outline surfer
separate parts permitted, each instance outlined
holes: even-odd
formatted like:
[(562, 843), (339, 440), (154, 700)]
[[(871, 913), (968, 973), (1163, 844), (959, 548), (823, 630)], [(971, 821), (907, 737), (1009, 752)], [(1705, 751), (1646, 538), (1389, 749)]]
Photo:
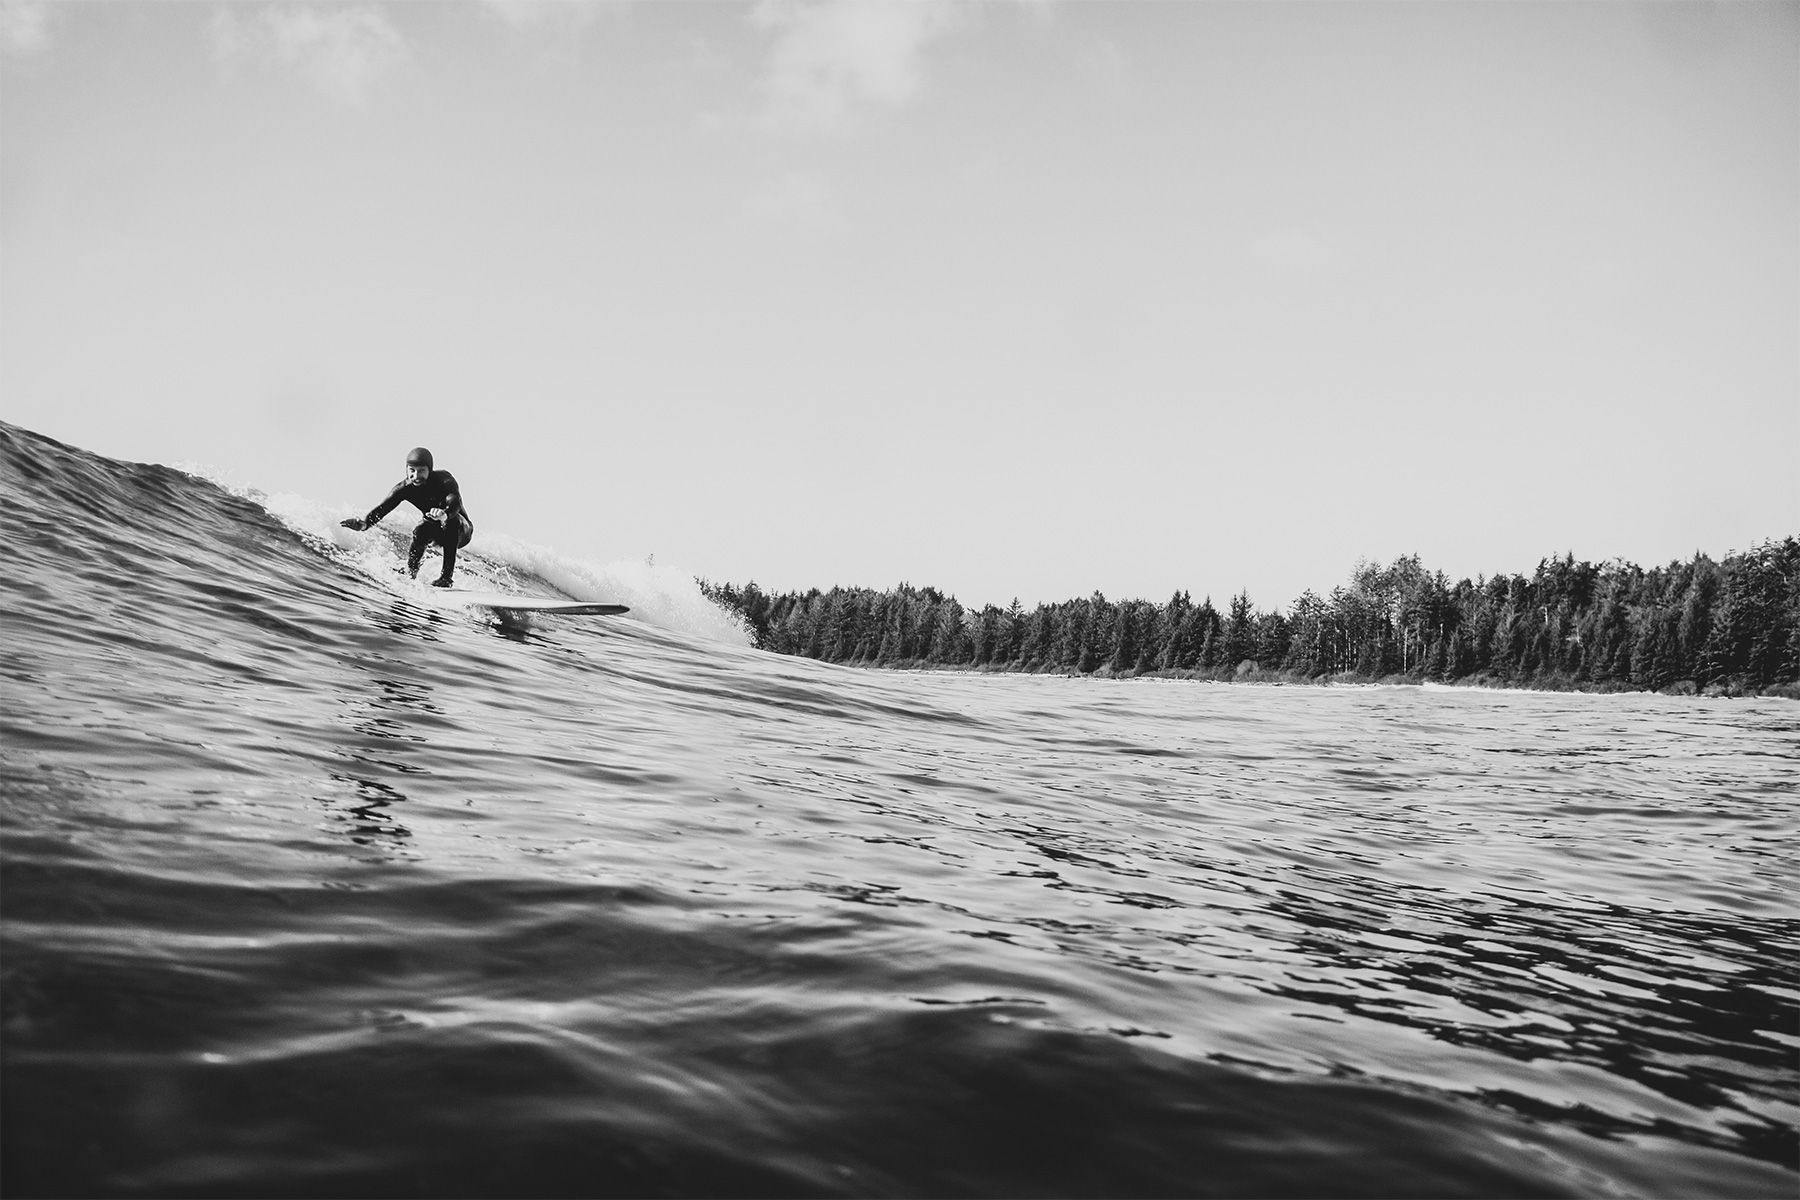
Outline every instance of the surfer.
[(435, 544), (442, 548), (442, 571), (431, 586), (446, 588), (451, 586), (458, 549), (467, 545), (472, 537), (473, 525), (463, 506), (459, 486), (450, 472), (434, 469), (431, 451), (422, 447), (411, 450), (406, 459), (406, 477), (376, 506), (363, 518), (348, 518), (340, 522), (343, 527), (360, 531), (376, 525), (402, 501), (411, 502), (426, 518), (416, 527), (408, 557), (408, 574), (416, 577), (426, 548)]

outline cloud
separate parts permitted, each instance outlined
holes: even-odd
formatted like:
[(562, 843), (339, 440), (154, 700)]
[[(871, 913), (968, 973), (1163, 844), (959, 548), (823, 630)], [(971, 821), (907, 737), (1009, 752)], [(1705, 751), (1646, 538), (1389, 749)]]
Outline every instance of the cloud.
[(351, 106), (361, 105), (377, 82), (412, 59), (407, 41), (383, 10), (368, 6), (297, 6), (245, 9), (221, 6), (210, 28), (215, 59), (229, 67), (239, 64), (277, 65), (295, 72), (332, 100)]
[(765, 104), (759, 122), (767, 129), (794, 132), (823, 131), (840, 128), (864, 105), (896, 107), (910, 101), (922, 88), (925, 48), (956, 26), (959, 12), (949, 0), (764, 0), (753, 12), (752, 21), (774, 35), (763, 83)]
[(12, 57), (32, 57), (42, 53), (48, 49), (50, 42), (50, 7), (46, 0), (3, 0), (0, 4), (0, 52)]

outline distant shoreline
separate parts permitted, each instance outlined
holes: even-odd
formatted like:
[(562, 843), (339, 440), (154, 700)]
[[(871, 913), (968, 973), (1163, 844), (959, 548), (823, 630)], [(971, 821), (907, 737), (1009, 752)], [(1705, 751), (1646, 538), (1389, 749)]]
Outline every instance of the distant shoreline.
[(1800, 698), (1800, 539), (1789, 536), (1714, 560), (1705, 555), (1648, 569), (1617, 560), (1597, 565), (1565, 557), (1542, 559), (1531, 576), (1501, 574), (1453, 583), (1410, 555), (1385, 566), (1365, 562), (1324, 598), (1309, 589), (1285, 611), (1258, 611), (1243, 591), (1223, 611), (1180, 590), (1161, 606), (1145, 600), (1109, 601), (1103, 594), (1025, 609), (1018, 603), (974, 610), (932, 587), (844, 588), (770, 594), (756, 586), (698, 582), (705, 595), (742, 621), (758, 649), (847, 665), (907, 669), (1285, 684), (1423, 684), (1537, 691)]
[(1442, 680), (1393, 675), (1378, 678), (1350, 673), (1332, 676), (1307, 677), (1287, 672), (1251, 671), (1240, 677), (1193, 671), (1157, 670), (1119, 674), (1106, 669), (1084, 674), (1070, 669), (1023, 670), (1007, 667), (937, 664), (927, 662), (876, 664), (861, 661), (832, 664), (858, 669), (901, 673), (1049, 677), (1125, 682), (1143, 680), (1210, 683), (1235, 686), (1292, 687), (1408, 687), (1464, 691), (1602, 695), (1660, 695), (1679, 698), (1738, 699), (1769, 697), (1800, 701), (1800, 684), (1778, 683), (1753, 691), (1715, 683), (1702, 690), (1690, 679), (1654, 691), (1615, 684), (1600, 685), (1540, 680), (1513, 682), (1475, 678)]

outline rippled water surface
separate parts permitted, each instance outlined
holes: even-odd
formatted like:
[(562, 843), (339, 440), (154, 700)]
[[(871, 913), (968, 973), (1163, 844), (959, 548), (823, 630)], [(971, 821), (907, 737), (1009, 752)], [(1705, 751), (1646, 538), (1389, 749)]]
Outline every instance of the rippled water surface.
[[(1800, 707), (1786, 702), (872, 673), (768, 656), (732, 643), (667, 596), (630, 593), (633, 617), (544, 619), (521, 629), (438, 608), (380, 568), (394, 546), (333, 533), (331, 521), (165, 469), (118, 464), (0, 425), (0, 529), (9, 552), (0, 716), (3, 1181), (6, 1194), (1794, 1195), (1800, 1188), (1800, 927), (1793, 892)], [(612, 600), (634, 583), (477, 540), (468, 569), (504, 585)]]

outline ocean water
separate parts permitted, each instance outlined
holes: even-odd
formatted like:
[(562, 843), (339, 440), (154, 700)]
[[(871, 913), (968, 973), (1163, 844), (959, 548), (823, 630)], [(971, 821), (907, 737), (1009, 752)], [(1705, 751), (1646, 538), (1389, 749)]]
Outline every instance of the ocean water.
[(0, 424), (0, 539), (6, 558), (0, 668), (0, 1185), (7, 1195), (1773, 1195), (1800, 1193), (1800, 927), (1794, 894), (1800, 707), (1788, 701), (1495, 693), (1425, 688), (1294, 688), (862, 671), (761, 654), (677, 572), (582, 562), (483, 531), (464, 558), (467, 584), (631, 603), (629, 618), (544, 618), (522, 627), (440, 608), (397, 573), (407, 521), (351, 535), (327, 506), (94, 455)]

